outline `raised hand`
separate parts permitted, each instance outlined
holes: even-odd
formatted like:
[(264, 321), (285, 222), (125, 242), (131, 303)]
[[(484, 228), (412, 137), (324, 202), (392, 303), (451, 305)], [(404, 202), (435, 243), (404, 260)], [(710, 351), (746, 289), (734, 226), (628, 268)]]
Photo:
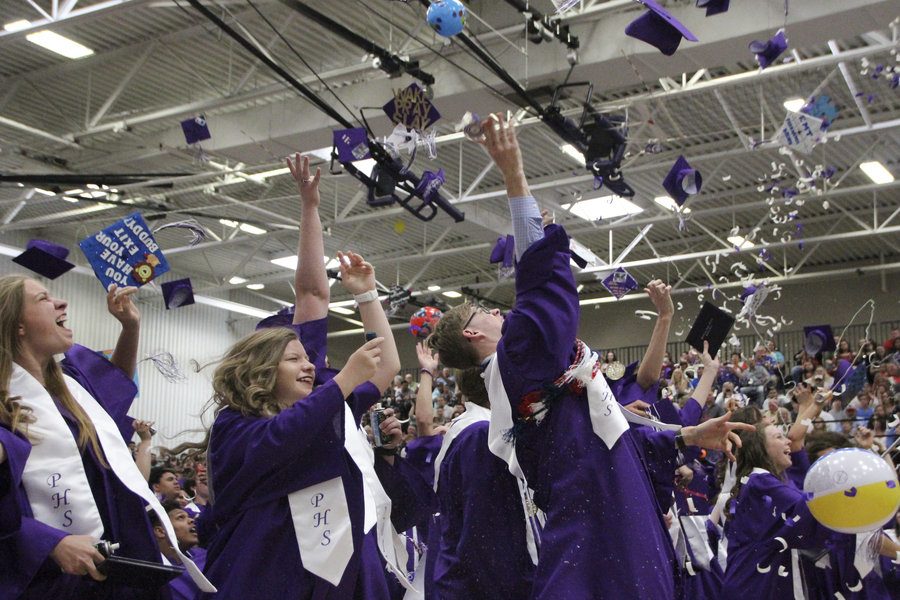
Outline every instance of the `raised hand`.
[(151, 422), (136, 419), (132, 422), (132, 426), (142, 442), (149, 441), (153, 434), (151, 430), (153, 423)]
[(109, 313), (121, 323), (123, 327), (136, 326), (140, 324), (140, 313), (133, 301), (132, 297), (137, 293), (138, 288), (132, 286), (120, 288), (115, 284), (111, 284), (107, 293), (107, 306)]
[(720, 417), (708, 420), (700, 425), (681, 428), (681, 432), (685, 444), (715, 450), (722, 450), (731, 461), (735, 460), (732, 448), (742, 446), (741, 441), (735, 430), (753, 431), (756, 426), (745, 423), (730, 423), (731, 411)]
[(661, 317), (671, 317), (674, 313), (674, 306), (671, 297), (671, 286), (667, 285), (660, 280), (656, 279), (649, 282), (644, 290), (648, 295), (653, 303), (657, 313)]
[(429, 371), (434, 377), (439, 363), (439, 355), (431, 350), (424, 341), (420, 341), (416, 345), (417, 356), (420, 368)]
[(719, 368), (720, 364), (718, 360), (710, 356), (709, 351), (709, 345), (708, 341), (704, 340), (704, 346), (703, 351), (700, 356), (701, 362), (704, 367), (704, 372), (707, 372), (707, 370), (711, 369), (717, 372)]
[(288, 156), (286, 163), (297, 186), (304, 206), (312, 208), (316, 208), (320, 205), (319, 185), (321, 174), (321, 170), (318, 166), (314, 176), (310, 178), (310, 172), (309, 165), (310, 161), (309, 156), (303, 156), (299, 153), (296, 153), (293, 163)]
[(344, 253), (339, 251), (337, 254), (343, 287), (350, 293), (355, 295), (363, 293), (370, 290), (376, 289), (376, 284), (374, 268), (371, 264), (365, 261), (361, 255), (351, 252)]
[(381, 345), (384, 341), (384, 337), (379, 337), (366, 342), (350, 356), (345, 366), (334, 378), (345, 398), (358, 386), (372, 378), (379, 364), (382, 351)]
[(514, 128), (505, 119), (504, 114), (496, 113), (489, 116), (483, 123), (484, 140), (479, 142), (484, 145), (494, 162), (503, 175), (508, 184), (511, 178), (524, 174), (522, 157)]
[(547, 209), (543, 209), (541, 212), (542, 222), (542, 226), (545, 227), (555, 222), (555, 214)]

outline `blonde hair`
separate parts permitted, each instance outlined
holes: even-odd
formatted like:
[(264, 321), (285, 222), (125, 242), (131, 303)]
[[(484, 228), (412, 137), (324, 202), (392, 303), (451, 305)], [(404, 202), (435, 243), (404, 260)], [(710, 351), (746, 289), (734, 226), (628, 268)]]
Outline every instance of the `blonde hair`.
[(298, 340), (294, 330), (283, 327), (276, 327), (257, 331), (245, 337), (232, 346), (214, 372), (212, 383), (214, 392), (213, 399), (219, 410), (227, 407), (237, 411), (246, 416), (274, 416), (282, 410), (274, 394), (278, 365), (289, 342)]
[(463, 333), (463, 326), (477, 309), (476, 305), (466, 302), (447, 311), (438, 322), (433, 333), (426, 340), (427, 345), (439, 354), (440, 362), (447, 367), (462, 369), (479, 366), (480, 362), (476, 350)]
[[(4, 309), (0, 314), (0, 422), (14, 432), (18, 432), (27, 437), (28, 424), (33, 423), (35, 419), (30, 410), (19, 403), (20, 398), (10, 396), (9, 385), (12, 374), (12, 364), (22, 351), (18, 333), (25, 302), (25, 283), (28, 278), (20, 275), (0, 276), (0, 304)], [(93, 423), (69, 391), (58, 363), (51, 359), (43, 368), (44, 387), (76, 420), (79, 432), (77, 442), (83, 452), (89, 443), (102, 466), (107, 466)]]

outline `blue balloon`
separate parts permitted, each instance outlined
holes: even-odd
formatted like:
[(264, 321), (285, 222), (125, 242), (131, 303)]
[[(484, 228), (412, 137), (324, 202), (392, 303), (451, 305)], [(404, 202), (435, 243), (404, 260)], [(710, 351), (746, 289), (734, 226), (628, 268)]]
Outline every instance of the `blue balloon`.
[(446, 37), (451, 37), (463, 31), (467, 14), (465, 6), (458, 0), (434, 0), (428, 9), (426, 17), (429, 24), (439, 35)]

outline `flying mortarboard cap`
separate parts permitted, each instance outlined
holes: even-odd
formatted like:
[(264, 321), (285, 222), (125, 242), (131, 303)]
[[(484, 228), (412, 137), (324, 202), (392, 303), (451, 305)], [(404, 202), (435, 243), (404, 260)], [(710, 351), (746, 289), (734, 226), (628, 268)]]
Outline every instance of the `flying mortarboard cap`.
[(727, 12), (729, 8), (730, 0), (697, 0), (696, 5), (699, 8), (706, 8), (706, 16), (708, 17)]
[(804, 326), (804, 349), (807, 354), (814, 355), (823, 352), (832, 351), (836, 349), (836, 345), (833, 331), (830, 325)]
[(204, 115), (200, 115), (180, 122), (187, 144), (193, 144), (205, 140), (211, 139), (211, 135), (208, 128)]
[(689, 196), (700, 193), (702, 185), (702, 177), (699, 171), (693, 169), (683, 156), (679, 156), (667, 175), (664, 180), (662, 185), (679, 206), (683, 205)]
[(496, 243), (492, 250), (489, 260), (491, 264), (501, 263), (505, 267), (512, 267), (514, 263), (515, 251), (514, 235), (507, 235), (498, 238)]
[(13, 258), (13, 261), (30, 270), (49, 279), (55, 279), (71, 269), (76, 265), (65, 260), (70, 252), (67, 248), (49, 241), (37, 239), (32, 239), (27, 243), (25, 252)]
[(167, 310), (189, 305), (194, 304), (194, 299), (192, 286), (189, 278), (186, 278), (167, 282), (161, 284), (161, 286), (165, 305)]
[(295, 307), (293, 306), (284, 307), (275, 314), (263, 319), (257, 324), (255, 329), (257, 330), (276, 327), (288, 327), (292, 325), (295, 311)]
[(702, 353), (704, 340), (709, 343), (709, 354), (714, 357), (726, 339), (735, 321), (734, 317), (707, 301), (703, 305), (685, 340), (694, 348)]
[(429, 127), (442, 117), (440, 113), (427, 97), (423, 89), (415, 83), (411, 83), (408, 87), (395, 91), (394, 98), (384, 105), (383, 110), (395, 125), (402, 124), (408, 128), (423, 131)]
[(784, 29), (780, 29), (773, 37), (766, 41), (753, 40), (749, 45), (749, 50), (756, 55), (756, 59), (761, 69), (765, 69), (773, 63), (788, 47), (788, 41), (785, 35)]
[(343, 129), (333, 131), (333, 143), (338, 153), (338, 158), (340, 162), (352, 162), (366, 159), (371, 156), (368, 141), (367, 130), (362, 127), (357, 128)]
[(649, 10), (628, 25), (625, 30), (625, 34), (645, 42), (657, 48), (665, 55), (669, 56), (675, 53), (682, 38), (694, 41), (699, 41), (687, 28), (653, 0), (637, 0)]

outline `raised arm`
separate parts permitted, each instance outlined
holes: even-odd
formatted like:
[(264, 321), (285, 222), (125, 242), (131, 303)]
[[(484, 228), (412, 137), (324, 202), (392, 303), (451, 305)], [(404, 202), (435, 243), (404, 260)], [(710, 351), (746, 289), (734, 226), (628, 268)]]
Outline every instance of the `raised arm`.
[(814, 393), (804, 381), (796, 386), (794, 392), (798, 400), (798, 414), (796, 419), (789, 429), (787, 436), (791, 444), (791, 452), (796, 452), (803, 448), (805, 443), (805, 438), (809, 430), (809, 424), (818, 417), (821, 412), (823, 405), (831, 403), (831, 392), (823, 394), (823, 402), (816, 402)]
[(393, 334), (383, 308), (377, 297), (374, 268), (358, 254), (351, 252), (346, 253), (338, 252), (342, 282), (345, 289), (357, 299), (360, 315), (366, 332), (373, 332), (379, 337), (384, 338), (381, 348), (380, 361), (370, 381), (383, 393), (392, 382), (394, 376), (399, 372), (400, 366), (399, 356)]
[(416, 346), (417, 356), (420, 368), (419, 381), (416, 398), (415, 411), (418, 436), (423, 437), (433, 435), (433, 418), (434, 412), (432, 396), (434, 378), (439, 362), (438, 354), (432, 352), (425, 342), (419, 342)]
[(647, 286), (644, 291), (648, 294), (657, 311), (658, 315), (648, 347), (638, 369), (637, 382), (645, 390), (658, 381), (661, 370), (668, 337), (674, 313), (674, 308), (671, 298), (671, 286), (665, 284), (660, 280), (653, 280)]
[(132, 423), (135, 432), (139, 436), (140, 442), (136, 447), (134, 460), (138, 468), (145, 480), (148, 480), (151, 469), (151, 439), (153, 434), (152, 423), (136, 419)]
[(536, 241), (543, 237), (543, 225), (541, 212), (535, 200), (531, 195), (524, 171), (521, 153), (513, 126), (506, 122), (503, 114), (494, 114), (484, 121), (484, 131), (485, 137), (482, 143), (502, 175), (506, 186), (515, 242), (516, 258), (520, 260), (525, 251)]
[(286, 162), (297, 185), (301, 201), (300, 230), (298, 245), (298, 261), (294, 279), (295, 297), (295, 310), (293, 322), (297, 324), (327, 317), (330, 292), (325, 269), (323, 263), (325, 255), (322, 227), (318, 210), (320, 204), (319, 185), (322, 171), (317, 167), (314, 177), (310, 177), (309, 164), (309, 157), (296, 153), (293, 163), (289, 157)]
[(140, 329), (140, 313), (134, 303), (132, 297), (139, 289), (135, 287), (118, 288), (115, 284), (112, 284), (107, 294), (107, 306), (109, 313), (120, 322), (122, 327), (117, 343), (111, 358), (111, 362), (127, 374), (129, 378), (133, 378), (136, 371)]

